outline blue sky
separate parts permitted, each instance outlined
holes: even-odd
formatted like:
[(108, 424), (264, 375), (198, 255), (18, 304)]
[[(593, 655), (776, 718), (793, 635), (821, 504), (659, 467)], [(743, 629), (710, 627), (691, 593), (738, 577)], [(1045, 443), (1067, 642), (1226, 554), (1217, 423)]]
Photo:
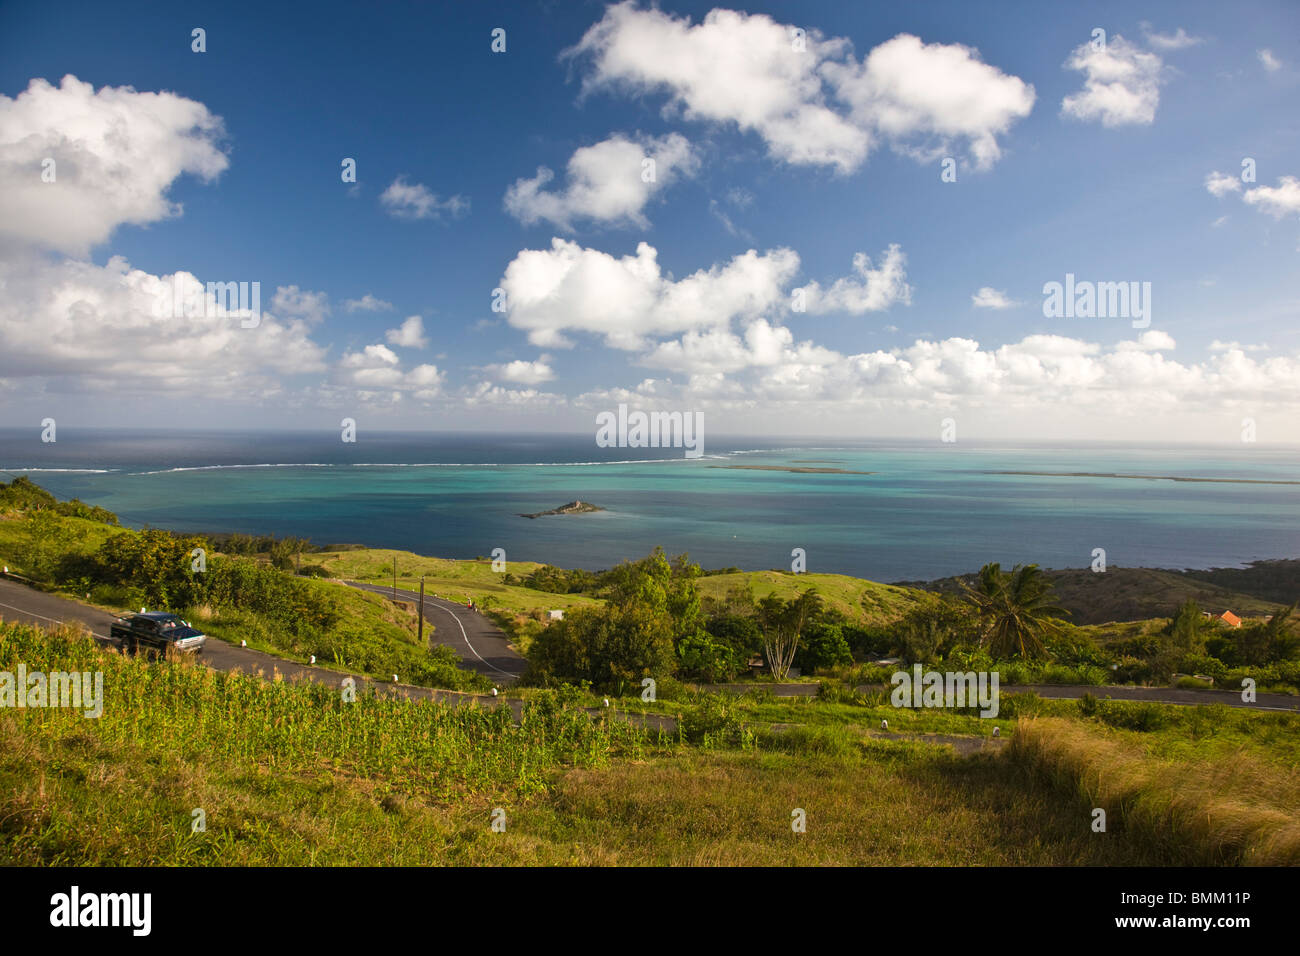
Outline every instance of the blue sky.
[[(1300, 9), (1292, 4), (812, 4), (735, 5), (578, 3), (317, 5), (281, 10), (270, 4), (125, 5), (8, 3), (0, 11), (0, 166), (11, 199), (0, 198), (0, 251), (10, 293), (0, 312), (0, 423), (233, 427), (332, 427), (347, 414), (375, 428), (589, 429), (595, 413), (620, 403), (707, 412), (712, 432), (925, 436), (951, 415), (973, 436), (1236, 440), (1244, 417), (1258, 421), (1261, 441), (1300, 441), (1300, 183), (1300, 50)], [(149, 326), (141, 304), (149, 279), (124, 277), (122, 260), (145, 277), (261, 282), (265, 322), (245, 331), (229, 318)], [(1083, 280), (1151, 283), (1151, 326), (1140, 331), (1125, 317), (1045, 318), (1043, 286), (1069, 273)], [(630, 182), (610, 143), (661, 160), (652, 189)], [(594, 146), (587, 199), (570, 192), (572, 161)], [(505, 201), (544, 166), (554, 173), (531, 186), (549, 202)], [(383, 203), (395, 183), (416, 190), (417, 206)], [(792, 26), (807, 31), (805, 49), (777, 52)], [(165, 91), (190, 105), (161, 109), (139, 95)], [(791, 294), (815, 281), (812, 309), (791, 309)], [(23, 96), (36, 79), (54, 85), (39, 108)], [(60, 181), (40, 184), (40, 159), (59, 162)], [(511, 312), (492, 311), (493, 289), (511, 291)], [(356, 186), (339, 178), (345, 156), (357, 160)], [(206, 53), (191, 51), (192, 28), (206, 30)], [(1255, 182), (1240, 182), (1243, 158), (1254, 159)], [(490, 50), (496, 27), (506, 30), (505, 53)], [(946, 157), (956, 160), (956, 182), (940, 179)], [(1107, 49), (1089, 46), (1096, 27), (1106, 30)], [(69, 73), (95, 92), (59, 86)], [(369, 294), (385, 308), (348, 308)]]

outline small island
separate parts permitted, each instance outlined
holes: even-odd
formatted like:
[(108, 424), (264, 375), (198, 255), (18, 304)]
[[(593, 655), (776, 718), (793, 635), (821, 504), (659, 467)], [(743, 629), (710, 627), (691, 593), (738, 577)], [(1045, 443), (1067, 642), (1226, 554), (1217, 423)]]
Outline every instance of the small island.
[(602, 507), (576, 500), (551, 510), (529, 514), (519, 514), (519, 516), (534, 519), (544, 516), (557, 515), (568, 515), (604, 511)]

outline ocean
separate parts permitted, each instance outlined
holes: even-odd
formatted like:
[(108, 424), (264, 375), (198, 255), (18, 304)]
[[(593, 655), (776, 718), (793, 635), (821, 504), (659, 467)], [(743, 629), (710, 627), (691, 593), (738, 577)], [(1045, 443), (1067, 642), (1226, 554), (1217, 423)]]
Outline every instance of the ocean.
[[(1054, 445), (1025, 443), (708, 439), (705, 457), (687, 460), (680, 449), (598, 448), (593, 436), (361, 432), (356, 443), (343, 443), (338, 433), (81, 431), (60, 426), (55, 443), (42, 443), (36, 427), (0, 430), (0, 479), (23, 473), (61, 497), (73, 497), (111, 509), (130, 527), (303, 536), (318, 544), (356, 543), (452, 558), (474, 558), (504, 547), (508, 560), (542, 561), (564, 567), (605, 568), (662, 547), (671, 554), (686, 552), (703, 567), (790, 568), (792, 549), (803, 548), (809, 572), (845, 573), (881, 581), (922, 580), (975, 570), (987, 561), (1058, 568), (1090, 566), (1095, 548), (1105, 548), (1107, 565), (1187, 568), (1240, 566), (1252, 560), (1300, 556), (1300, 449), (1256, 444), (1207, 447), (1088, 443)], [(518, 516), (554, 508), (576, 498), (607, 509), (598, 513), (530, 519)], [(785, 468), (840, 469), (842, 473), (795, 473)], [(1171, 477), (1232, 479), (1218, 482), (1172, 481)], [(1158, 480), (1097, 476), (1112, 475), (1163, 476)]]

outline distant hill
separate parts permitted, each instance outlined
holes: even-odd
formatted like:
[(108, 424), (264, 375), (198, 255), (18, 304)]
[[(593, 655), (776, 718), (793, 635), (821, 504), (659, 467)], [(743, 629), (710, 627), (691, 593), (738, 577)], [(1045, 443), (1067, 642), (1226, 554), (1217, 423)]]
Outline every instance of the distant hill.
[[(1243, 617), (1266, 617), (1300, 597), (1300, 560), (1259, 561), (1243, 569), (1214, 569), (1202, 571), (1183, 571), (1109, 566), (1104, 573), (1093, 573), (1089, 568), (1044, 570), (1056, 589), (1057, 603), (1071, 612), (1071, 622), (1081, 625), (1170, 617), (1185, 600), (1194, 599), (1203, 610), (1218, 614), (1228, 609)], [(975, 573), (923, 582), (899, 582), (900, 586), (920, 588), (941, 593), (961, 593), (961, 581), (974, 585)]]
[(778, 570), (747, 572), (716, 573), (697, 579), (701, 596), (722, 599), (731, 588), (750, 585), (757, 600), (774, 593), (784, 599), (789, 599), (804, 591), (815, 587), (826, 606), (840, 612), (849, 622), (862, 626), (884, 625), (896, 621), (912, 608), (928, 600), (925, 594), (901, 586), (884, 584), (842, 575), (814, 573), (794, 573)]

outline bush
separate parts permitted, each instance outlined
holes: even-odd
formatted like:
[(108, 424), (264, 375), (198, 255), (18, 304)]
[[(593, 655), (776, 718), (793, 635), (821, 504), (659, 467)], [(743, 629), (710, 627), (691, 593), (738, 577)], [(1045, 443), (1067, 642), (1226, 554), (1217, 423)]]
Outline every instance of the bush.
[(745, 661), (740, 652), (727, 644), (714, 640), (706, 633), (684, 637), (678, 644), (679, 674), (684, 677), (695, 678), (712, 683), (729, 681), (743, 669)]
[(1099, 706), (1098, 715), (1103, 722), (1112, 727), (1142, 732), (1149, 732), (1161, 729), (1169, 725), (1170, 717), (1167, 706), (1148, 702), (1122, 702), (1108, 701)]
[(1011, 695), (999, 695), (999, 718), (1010, 720), (1021, 717), (1034, 716), (1044, 711), (1045, 701), (1034, 692), (1027, 692)]
[(803, 634), (793, 662), (804, 674), (852, 662), (852, 655), (839, 625), (820, 622), (808, 627)]
[(1154, 669), (1149, 661), (1129, 656), (1123, 656), (1116, 663), (1115, 668), (1112, 672), (1112, 677), (1115, 683), (1149, 684), (1154, 678)]
[(697, 704), (684, 712), (679, 723), (679, 729), (683, 739), (707, 749), (730, 746), (750, 747), (755, 739), (753, 733), (744, 727), (741, 720), (742, 712), (737, 698), (724, 694), (706, 694), (701, 696)]

